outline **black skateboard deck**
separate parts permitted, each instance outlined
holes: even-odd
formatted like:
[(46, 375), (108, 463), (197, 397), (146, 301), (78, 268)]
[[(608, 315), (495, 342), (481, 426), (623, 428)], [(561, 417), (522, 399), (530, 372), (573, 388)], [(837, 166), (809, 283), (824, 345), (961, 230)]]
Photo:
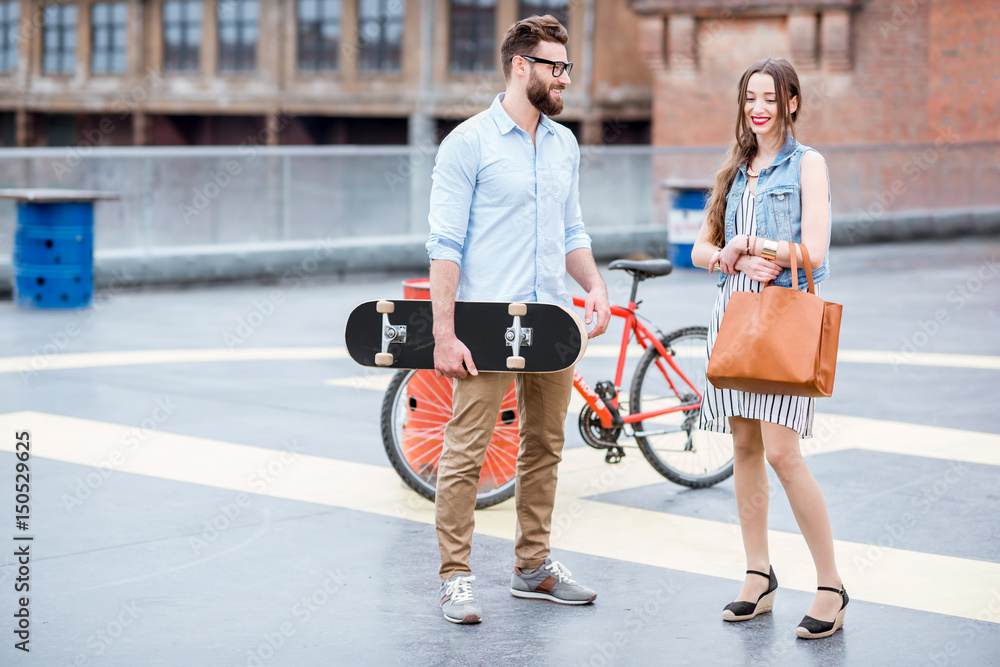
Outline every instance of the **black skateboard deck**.
[[(478, 370), (488, 372), (555, 372), (574, 366), (586, 351), (587, 331), (580, 317), (568, 308), (555, 304), (457, 301), (455, 305), (455, 334), (469, 349)], [(434, 369), (433, 311), (431, 301), (426, 300), (368, 301), (356, 307), (348, 318), (344, 339), (351, 357), (363, 366), (399, 369)]]

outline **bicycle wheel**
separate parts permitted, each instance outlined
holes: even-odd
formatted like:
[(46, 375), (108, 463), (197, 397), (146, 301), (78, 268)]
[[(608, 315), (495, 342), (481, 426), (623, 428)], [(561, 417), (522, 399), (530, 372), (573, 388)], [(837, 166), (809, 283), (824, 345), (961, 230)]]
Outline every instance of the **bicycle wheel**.
[(733, 443), (730, 435), (699, 430), (700, 401), (684, 378), (689, 380), (703, 394), (706, 383), (705, 355), (707, 347), (707, 327), (690, 327), (672, 332), (662, 337), (661, 342), (673, 356), (673, 361), (683, 374), (683, 378), (665, 362), (655, 347), (648, 347), (639, 362), (633, 379), (629, 404), (629, 413), (652, 412), (687, 405), (691, 407), (634, 423), (637, 443), (642, 453), (656, 471), (673, 482), (693, 488), (703, 488), (716, 484), (733, 474)]
[[(383, 443), (391, 464), (407, 485), (423, 496), (433, 501), (435, 497), (439, 462), (442, 453), (444, 429), (452, 414), (452, 379), (436, 376), (433, 371), (410, 371), (398, 371), (390, 383), (383, 401), (381, 420)], [(519, 442), (516, 392), (512, 383), (503, 399), (495, 430), (487, 449), (479, 481), (476, 508), (480, 509), (500, 503), (513, 495)]]

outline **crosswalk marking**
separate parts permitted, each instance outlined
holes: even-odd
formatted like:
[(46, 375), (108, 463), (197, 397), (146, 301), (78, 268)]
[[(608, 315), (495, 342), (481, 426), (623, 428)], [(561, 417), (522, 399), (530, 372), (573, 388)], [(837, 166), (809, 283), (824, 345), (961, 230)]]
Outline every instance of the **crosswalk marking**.
[[(362, 511), (429, 524), (433, 524), (433, 506), (406, 488), (390, 468), (161, 432), (149, 432), (145, 441), (133, 449), (125, 445), (128, 426), (32, 412), (0, 414), (0, 429), (32, 431), (33, 455), (91, 467), (114, 459), (117, 471)], [(731, 523), (674, 515), (590, 500), (586, 497), (665, 481), (636, 456), (617, 466), (606, 466), (600, 454), (588, 449), (567, 450), (560, 471), (560, 488), (553, 520), (553, 546), (578, 552), (741, 581), (744, 565), (738, 527)], [(989, 611), (993, 585), (1000, 586), (1000, 564), (845, 541), (836, 541), (838, 561), (853, 598), (931, 612), (1000, 623), (1000, 616)], [(923, 443), (914, 448), (961, 460), (1000, 465), (1000, 459), (986, 450), (1000, 451), (1000, 436), (953, 431), (943, 443), (941, 429), (930, 429)], [(812, 592), (815, 585), (811, 559), (800, 535), (780, 531), (768, 531), (784, 587)], [(904, 443), (884, 445), (879, 422), (834, 416), (834, 429), (818, 451), (859, 447), (899, 453)], [(515, 520), (512, 502), (477, 513), (477, 532), (505, 539), (513, 537)], [(254, 473), (281, 461), (280, 469), (262, 489)], [(912, 429), (915, 435), (927, 428), (893, 423), (891, 428)], [(0, 450), (13, 451), (11, 439), (2, 439)], [(934, 587), (915, 586), (913, 582), (934, 580)]]

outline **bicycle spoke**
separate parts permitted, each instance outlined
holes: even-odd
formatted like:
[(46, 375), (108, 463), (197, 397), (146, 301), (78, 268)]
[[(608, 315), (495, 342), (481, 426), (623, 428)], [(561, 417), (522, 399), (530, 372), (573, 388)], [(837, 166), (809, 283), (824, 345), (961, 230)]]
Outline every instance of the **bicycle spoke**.
[[(633, 380), (631, 414), (653, 414), (633, 424), (637, 432), (636, 441), (644, 455), (659, 472), (673, 481), (695, 487), (711, 485), (729, 476), (732, 471), (732, 438), (695, 429), (700, 411), (700, 397), (706, 385), (704, 352), (706, 348), (707, 330), (698, 326), (669, 334), (660, 341), (672, 353), (670, 363), (652, 347), (644, 354)], [(656, 415), (667, 408), (675, 411)], [(685, 405), (699, 406), (684, 409)]]

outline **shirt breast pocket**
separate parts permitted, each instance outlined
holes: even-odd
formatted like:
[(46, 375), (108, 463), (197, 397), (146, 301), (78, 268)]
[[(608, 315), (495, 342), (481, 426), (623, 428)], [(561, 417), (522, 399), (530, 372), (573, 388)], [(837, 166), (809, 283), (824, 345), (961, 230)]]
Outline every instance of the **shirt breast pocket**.
[(477, 188), (487, 203), (499, 205), (515, 205), (521, 203), (527, 199), (530, 193), (526, 184), (524, 170), (514, 160), (501, 160), (487, 165), (479, 170), (477, 181)]
[(799, 220), (801, 216), (801, 205), (799, 189), (793, 186), (780, 186), (767, 193), (767, 205), (778, 231), (782, 239), (792, 240), (793, 223)]
[(550, 162), (547, 177), (546, 191), (550, 198), (556, 203), (564, 205), (568, 199), (573, 177), (572, 163), (568, 160), (559, 162)]

